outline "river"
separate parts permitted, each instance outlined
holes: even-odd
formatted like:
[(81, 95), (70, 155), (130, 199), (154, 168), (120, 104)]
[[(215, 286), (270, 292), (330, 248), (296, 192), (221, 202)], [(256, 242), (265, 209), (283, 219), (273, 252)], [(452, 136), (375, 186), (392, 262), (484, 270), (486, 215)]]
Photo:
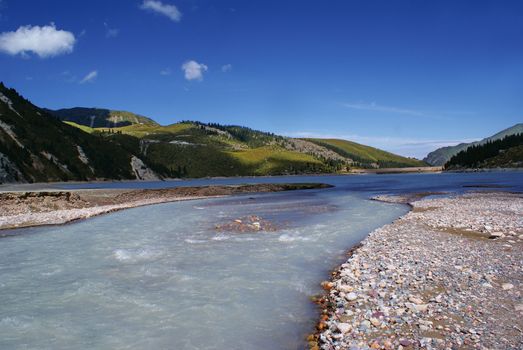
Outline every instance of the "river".
[[(276, 193), (170, 203), (131, 209), (61, 226), (20, 229), (0, 241), (0, 349), (302, 349), (306, 333), (313, 330), (318, 315), (309, 297), (320, 292), (319, 282), (329, 278), (329, 271), (344, 260), (345, 252), (374, 229), (392, 221), (407, 212), (407, 206), (381, 203), (368, 199), (375, 194), (418, 191), (427, 192), (477, 190), (498, 190), (523, 191), (523, 172), (504, 172), (499, 173), (268, 177), (159, 182), (127, 182), (54, 185), (55, 188), (153, 188), (215, 184), (266, 182), (323, 182), (335, 185), (333, 189)], [(271, 232), (241, 233), (216, 228), (254, 215), (271, 224)]]

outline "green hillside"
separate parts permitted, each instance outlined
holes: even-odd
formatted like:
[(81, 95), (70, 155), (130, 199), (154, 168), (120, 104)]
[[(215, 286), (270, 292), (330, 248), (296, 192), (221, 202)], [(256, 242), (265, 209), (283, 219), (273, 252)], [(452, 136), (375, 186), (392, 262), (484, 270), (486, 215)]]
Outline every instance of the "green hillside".
[(325, 169), (325, 165), (318, 159), (310, 155), (286, 150), (279, 147), (264, 146), (257, 148), (231, 152), (228, 153), (245, 166), (252, 169), (256, 175), (261, 175), (269, 173), (280, 172), (285, 170), (290, 173), (319, 172)]
[(338, 139), (305, 139), (327, 148), (339, 154), (352, 159), (355, 161), (357, 166), (365, 167), (389, 168), (394, 167), (412, 167), (427, 166), (427, 164), (417, 159), (403, 157), (398, 155), (375, 148), (350, 141)]
[(423, 166), (427, 165), (418, 160), (403, 157), (371, 147), (343, 140), (304, 139), (300, 140), (288, 138), (239, 126), (233, 126), (186, 121), (165, 126), (136, 124), (115, 128), (93, 128), (78, 126), (84, 131), (101, 135), (108, 138), (116, 139), (122, 144), (123, 135), (140, 140), (138, 145), (135, 141), (135, 148), (127, 148), (131, 152), (140, 151), (142, 156), (152, 164), (163, 169), (172, 177), (236, 176), (249, 175), (267, 175), (313, 173), (330, 173), (347, 171), (354, 168), (367, 168)]
[(116, 128), (91, 128), (78, 125), (84, 131), (114, 140), (121, 144), (127, 144), (127, 149), (131, 152), (141, 152), (141, 156), (148, 160), (149, 164), (161, 167), (172, 177), (240, 176), (255, 175), (275, 175), (305, 173), (332, 172), (334, 169), (315, 156), (285, 148), (285, 138), (283, 137), (238, 126), (228, 126), (187, 121), (178, 123), (166, 126), (152, 125), (132, 125)]

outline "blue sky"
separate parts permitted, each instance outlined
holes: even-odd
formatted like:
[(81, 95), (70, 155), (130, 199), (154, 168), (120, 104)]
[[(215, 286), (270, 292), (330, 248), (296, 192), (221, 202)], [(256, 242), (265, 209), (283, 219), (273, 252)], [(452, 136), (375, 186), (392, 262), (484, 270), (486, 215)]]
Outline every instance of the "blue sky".
[(84, 106), (127, 110), (151, 117), (164, 125), (186, 119), (240, 125), (292, 136), (321, 136), (345, 138), (383, 148), (404, 155), (420, 157), (439, 146), (485, 137), (523, 120), (523, 1), (397, 1), (393, 0), (287, 1), (113, 0), (109, 1), (31, 0), (0, 0), (0, 79), (39, 106), (53, 108)]

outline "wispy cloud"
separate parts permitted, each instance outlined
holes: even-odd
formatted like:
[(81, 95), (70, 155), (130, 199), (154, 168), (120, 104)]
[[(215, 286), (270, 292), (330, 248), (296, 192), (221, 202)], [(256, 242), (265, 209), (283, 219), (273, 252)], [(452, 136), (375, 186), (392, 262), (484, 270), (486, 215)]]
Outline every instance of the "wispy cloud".
[(200, 81), (203, 80), (203, 73), (208, 70), (208, 68), (205, 64), (199, 63), (193, 60), (189, 60), (182, 64), (181, 68), (184, 72), (185, 79), (190, 81), (191, 80), (196, 80)]
[(442, 119), (451, 119), (457, 116), (472, 116), (476, 114), (476, 112), (460, 110), (450, 110), (436, 111), (422, 110), (402, 107), (376, 104), (376, 102), (366, 103), (360, 102), (362, 103), (342, 103), (341, 105), (347, 108), (358, 110), (379, 112), (384, 113), (388, 113), (406, 116), (418, 117), (441, 120)]
[(98, 71), (96, 70), (94, 70), (90, 72), (80, 81), (80, 84), (82, 84), (90, 82), (94, 82), (96, 79), (98, 75)]
[(160, 75), (167, 76), (172, 74), (172, 72), (170, 68), (166, 68), (160, 71)]
[(141, 6), (141, 9), (161, 14), (167, 17), (175, 22), (180, 22), (182, 15), (175, 5), (167, 4), (157, 0), (144, 0)]
[(411, 115), (414, 116), (425, 116), (428, 114), (422, 111), (404, 108), (399, 107), (379, 105), (374, 102), (370, 103), (343, 103), (343, 106), (353, 109), (362, 110), (374, 111), (391, 113)]
[(308, 138), (335, 138), (348, 140), (382, 149), (394, 153), (409, 157), (414, 157), (420, 159), (424, 158), (428, 153), (438, 148), (448, 146), (453, 146), (463, 142), (472, 142), (478, 139), (465, 139), (461, 140), (449, 139), (424, 139), (408, 138), (392, 137), (370, 136), (351, 134), (320, 133), (305, 131), (298, 131), (296, 132), (283, 132), (282, 134), (289, 137)]
[(109, 25), (105, 22), (104, 21), (104, 25), (106, 32), (106, 38), (114, 38), (118, 36), (120, 32), (121, 31), (117, 28), (113, 28), (109, 27)]
[(70, 32), (56, 29), (55, 23), (41, 27), (28, 25), (19, 27), (16, 31), (6, 32), (0, 34), (0, 50), (11, 55), (16, 55), (20, 54), (23, 57), (28, 57), (28, 53), (31, 52), (42, 58), (45, 58), (70, 53), (72, 52), (76, 41), (74, 34)]
[(60, 78), (69, 83), (73, 83), (77, 81), (77, 77), (68, 70), (66, 70), (61, 73), (60, 74)]
[(221, 71), (225, 73), (231, 71), (233, 67), (232, 68), (232, 64), (226, 64), (221, 67)]

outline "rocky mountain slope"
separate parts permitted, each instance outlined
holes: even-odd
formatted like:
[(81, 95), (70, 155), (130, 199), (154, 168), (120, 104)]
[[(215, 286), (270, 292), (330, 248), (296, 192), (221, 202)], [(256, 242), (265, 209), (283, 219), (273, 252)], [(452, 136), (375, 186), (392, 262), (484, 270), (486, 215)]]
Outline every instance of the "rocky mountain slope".
[(424, 161), (431, 165), (438, 166), (444, 165), (446, 163), (454, 156), (460, 152), (465, 150), (472, 146), (482, 145), (490, 141), (494, 141), (502, 139), (507, 136), (514, 135), (514, 134), (523, 133), (523, 123), (519, 123), (511, 127), (503, 130), (489, 137), (483, 139), (479, 141), (470, 143), (462, 143), (455, 146), (442, 147), (428, 154)]
[(18, 94), (15, 90), (7, 88), (0, 82), (0, 183), (13, 182), (36, 182), (82, 180), (113, 179), (135, 179), (144, 176), (153, 176), (153, 171), (147, 172), (148, 167), (137, 155), (133, 154), (117, 142), (97, 135), (91, 135), (62, 122), (45, 111), (35, 106)]

